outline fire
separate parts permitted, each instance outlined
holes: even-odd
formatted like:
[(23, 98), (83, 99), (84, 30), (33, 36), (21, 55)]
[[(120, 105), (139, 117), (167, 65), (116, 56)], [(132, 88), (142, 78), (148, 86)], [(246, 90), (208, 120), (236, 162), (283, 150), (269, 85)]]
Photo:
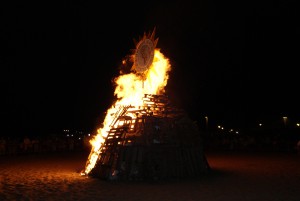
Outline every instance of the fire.
[[(121, 75), (115, 79), (116, 87), (114, 93), (117, 97), (117, 101), (108, 109), (103, 123), (103, 127), (97, 130), (97, 134), (90, 142), (92, 146), (92, 149), (88, 158), (84, 172), (81, 174), (85, 175), (89, 174), (96, 164), (101, 151), (102, 146), (106, 139), (109, 131), (114, 125), (115, 116), (122, 110), (119, 110), (123, 107), (129, 106), (128, 110), (133, 110), (137, 108), (143, 104), (142, 98), (143, 98), (145, 94), (161, 94), (165, 92), (165, 87), (169, 78), (168, 73), (171, 69), (171, 66), (168, 59), (160, 52), (160, 50), (155, 48), (154, 53), (153, 61), (149, 67), (146, 71), (142, 73), (132, 72), (128, 74)], [(136, 55), (132, 55), (133, 60)], [(153, 42), (153, 33), (151, 39)]]

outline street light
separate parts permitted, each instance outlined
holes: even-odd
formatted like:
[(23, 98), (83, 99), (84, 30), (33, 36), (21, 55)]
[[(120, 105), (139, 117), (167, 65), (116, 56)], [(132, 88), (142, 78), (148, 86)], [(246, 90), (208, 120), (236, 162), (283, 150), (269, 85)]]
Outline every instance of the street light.
[(287, 122), (287, 117), (285, 115), (283, 118), (284, 125), (286, 128)]

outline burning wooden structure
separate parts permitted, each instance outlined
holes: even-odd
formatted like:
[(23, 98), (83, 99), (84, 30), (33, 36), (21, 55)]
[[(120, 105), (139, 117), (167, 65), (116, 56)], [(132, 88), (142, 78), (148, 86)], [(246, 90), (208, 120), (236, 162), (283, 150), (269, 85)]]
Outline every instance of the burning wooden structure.
[(158, 180), (194, 177), (199, 176), (208, 171), (209, 167), (204, 154), (201, 135), (196, 124), (192, 121), (184, 111), (172, 106), (167, 95), (159, 95), (145, 94), (143, 98), (143, 105), (138, 107), (130, 105), (120, 107), (118, 112), (114, 114), (114, 119), (111, 124), (105, 141), (102, 146), (95, 167), (90, 171), (89, 175), (103, 179), (134, 180)]

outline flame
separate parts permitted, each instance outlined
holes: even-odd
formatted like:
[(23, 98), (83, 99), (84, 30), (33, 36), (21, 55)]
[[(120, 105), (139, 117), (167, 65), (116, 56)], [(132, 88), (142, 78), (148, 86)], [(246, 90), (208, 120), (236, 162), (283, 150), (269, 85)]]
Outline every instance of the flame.
[(108, 109), (103, 123), (103, 127), (97, 130), (97, 134), (90, 142), (92, 146), (92, 149), (90, 154), (84, 171), (82, 174), (88, 175), (96, 164), (100, 153), (101, 153), (101, 148), (106, 138), (111, 127), (112, 123), (114, 119), (114, 115), (118, 112), (120, 106), (126, 106), (131, 105), (135, 107), (142, 106), (143, 102), (143, 98), (145, 94), (161, 94), (165, 92), (164, 88), (167, 84), (169, 77), (168, 72), (172, 69), (168, 59), (161, 53), (159, 49), (155, 49), (153, 62), (147, 71), (143, 75), (132, 72), (128, 74), (121, 75), (115, 79), (116, 87), (114, 93), (118, 98), (116, 102)]

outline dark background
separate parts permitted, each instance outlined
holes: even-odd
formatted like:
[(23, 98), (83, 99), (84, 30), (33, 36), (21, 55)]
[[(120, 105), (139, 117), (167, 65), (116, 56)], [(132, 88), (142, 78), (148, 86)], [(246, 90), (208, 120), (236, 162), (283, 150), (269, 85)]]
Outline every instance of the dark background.
[(151, 32), (156, 26), (156, 35), (159, 39), (157, 46), (165, 56), (169, 58), (172, 66), (167, 88), (167, 92), (174, 104), (186, 110), (195, 121), (201, 121), (208, 115), (210, 124), (221, 124), (227, 127), (247, 129), (262, 121), (275, 125), (282, 122), (282, 117), (287, 116), (290, 124), (300, 121), (299, 114), (299, 77), (298, 72), (299, 62), (298, 58), (299, 34), (298, 8), (294, 1), (261, 1), (248, 3), (203, 1), (179, 1), (163, 2), (157, 1), (137, 2), (91, 2), (75, 1), (44, 2), (12, 1), (1, 3), (1, 121), (1, 135), (41, 134), (66, 129), (77, 129), (92, 133), (100, 126), (106, 110), (112, 105), (114, 88), (112, 81), (118, 74), (118, 68), (122, 60), (135, 47), (133, 41), (146, 32)]

